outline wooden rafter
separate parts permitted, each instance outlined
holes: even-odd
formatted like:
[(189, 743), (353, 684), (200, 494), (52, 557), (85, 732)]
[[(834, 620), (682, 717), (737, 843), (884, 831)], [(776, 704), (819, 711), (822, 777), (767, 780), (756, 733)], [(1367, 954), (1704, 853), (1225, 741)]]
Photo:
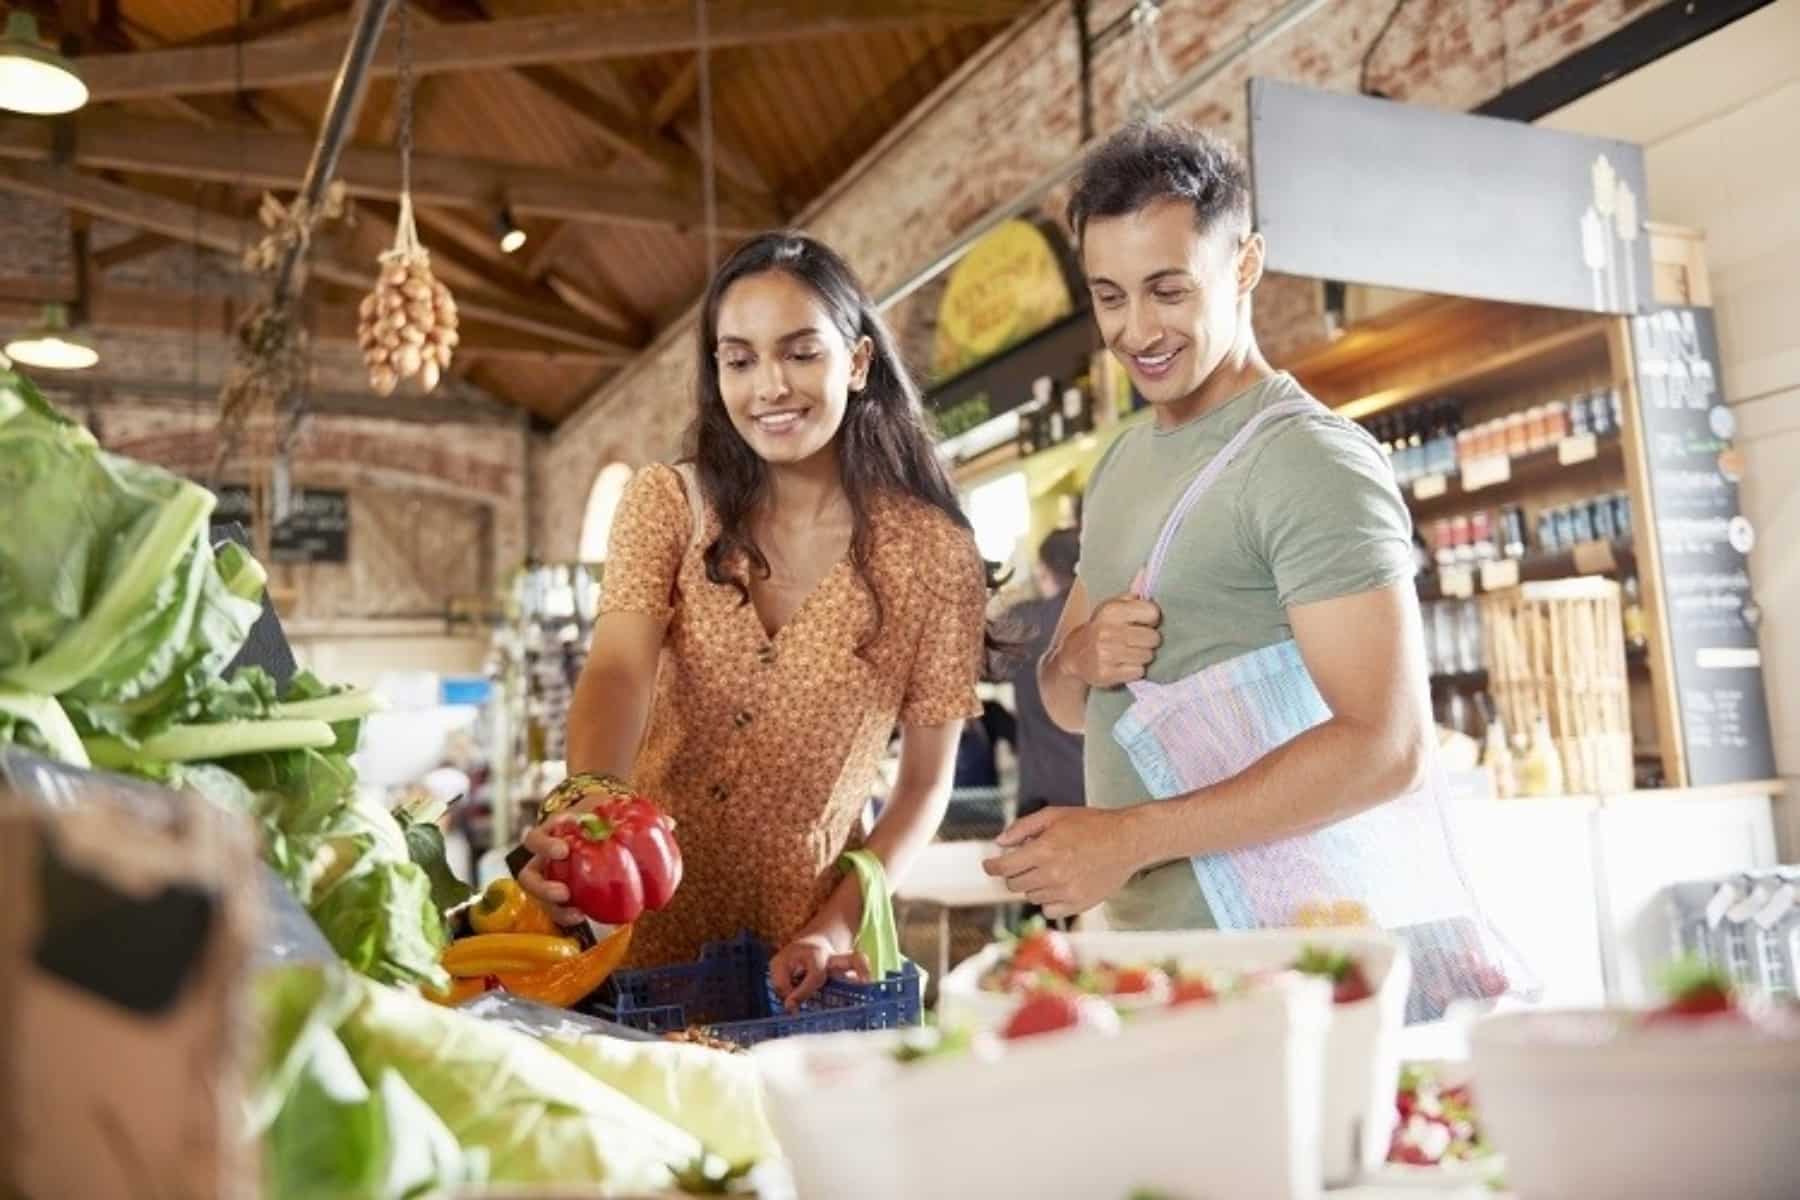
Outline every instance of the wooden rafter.
[[(690, 2), (681, 0), (649, 8), (568, 13), (493, 21), (477, 27), (454, 25), (416, 30), (413, 40), (413, 68), (420, 73), (496, 69), (548, 63), (627, 58), (692, 51), (698, 46)], [(93, 98), (99, 101), (287, 87), (318, 83), (333, 78), (342, 52), (336, 38), (257, 41), (240, 46), (206, 46), (84, 58), (80, 65)], [(759, 45), (912, 27), (924, 22), (1004, 23), (1036, 6), (1037, 0), (716, 0), (709, 17), (709, 44), (715, 47)], [(396, 63), (393, 45), (387, 44), (372, 65), (376, 75), (393, 75)]]
[[(191, 205), (84, 175), (67, 167), (15, 162), (0, 164), (0, 188), (112, 220), (122, 224), (234, 255), (261, 237), (261, 227), (228, 215), (198, 209)], [(525, 303), (515, 298), (465, 290), (458, 297), (458, 307), (466, 317), (534, 335), (617, 359), (629, 358), (634, 348), (599, 334), (565, 308)], [(310, 261), (311, 273), (321, 280), (359, 291), (370, 289), (374, 271), (315, 252)]]
[(694, 99), (698, 89), (700, 59), (697, 55), (687, 59), (674, 77), (661, 89), (650, 106), (648, 124), (650, 129), (659, 132), (669, 126)]
[[(100, 283), (89, 298), (89, 321), (96, 329), (138, 333), (230, 335), (244, 310), (239, 298), (169, 290), (113, 287)], [(478, 320), (468, 320), (459, 327), (464, 339), (457, 352), (504, 361), (572, 364), (592, 369), (605, 359), (594, 352), (564, 347), (543, 338), (524, 335)], [(34, 278), (0, 279), (0, 321), (23, 323), (38, 320), (44, 303), (71, 303), (75, 297), (74, 281)], [(305, 322), (309, 332), (322, 343), (351, 345), (355, 342), (357, 321), (353, 306), (309, 303)]]
[[(664, 226), (697, 224), (704, 218), (696, 193), (654, 182), (626, 179), (589, 168), (546, 168), (452, 155), (414, 154), (412, 170), (413, 195), (418, 203), (491, 212), (504, 202), (522, 217)], [(189, 125), (139, 118), (116, 112), (97, 111), (81, 115), (74, 124), (73, 161), (80, 166), (270, 187), (291, 187), (303, 176), (312, 148), (306, 136), (242, 127), (234, 128), (228, 138), (195, 138)], [(338, 176), (352, 195), (398, 198), (401, 165), (390, 147), (348, 146), (341, 155)], [(15, 119), (0, 122), (0, 157), (48, 162), (57, 149), (54, 128), (41, 120)], [(724, 225), (741, 230), (764, 227), (771, 213), (746, 214), (724, 204)]]
[(158, 233), (137, 233), (113, 245), (94, 252), (90, 260), (97, 270), (105, 271), (155, 252), (175, 243), (170, 239)]

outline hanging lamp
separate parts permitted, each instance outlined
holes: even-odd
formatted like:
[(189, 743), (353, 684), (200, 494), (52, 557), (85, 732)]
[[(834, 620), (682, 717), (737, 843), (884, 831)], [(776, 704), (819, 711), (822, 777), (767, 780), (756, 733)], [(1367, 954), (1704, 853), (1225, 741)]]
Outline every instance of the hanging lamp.
[(0, 109), (35, 115), (55, 115), (73, 111), (87, 104), (89, 94), (74, 65), (69, 59), (42, 44), (36, 19), (31, 13), (15, 9), (7, 17), (4, 36), (0, 36)]
[(42, 323), (25, 334), (10, 341), (4, 347), (5, 356), (17, 363), (46, 370), (81, 370), (93, 367), (99, 360), (98, 352), (85, 338), (69, 329), (66, 310), (61, 304), (46, 305)]

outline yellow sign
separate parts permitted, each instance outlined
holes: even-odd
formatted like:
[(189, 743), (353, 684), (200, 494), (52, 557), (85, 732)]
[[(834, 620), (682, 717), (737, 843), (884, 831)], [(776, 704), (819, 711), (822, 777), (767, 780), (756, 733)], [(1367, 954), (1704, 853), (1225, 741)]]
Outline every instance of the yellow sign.
[(1001, 225), (974, 244), (952, 271), (938, 314), (932, 358), (932, 377), (940, 381), (995, 355), (1074, 312), (1074, 304), (1054, 247), (1041, 229), (1021, 218)]

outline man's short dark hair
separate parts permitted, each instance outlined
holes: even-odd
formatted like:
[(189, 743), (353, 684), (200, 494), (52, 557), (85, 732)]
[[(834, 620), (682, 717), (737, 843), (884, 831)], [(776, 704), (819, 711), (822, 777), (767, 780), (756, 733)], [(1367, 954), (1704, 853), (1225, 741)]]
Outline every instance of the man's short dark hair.
[(1163, 199), (1186, 200), (1195, 208), (1197, 229), (1204, 234), (1226, 220), (1248, 234), (1250, 222), (1250, 190), (1248, 169), (1241, 155), (1227, 139), (1207, 130), (1168, 119), (1142, 119), (1128, 124), (1091, 152), (1083, 164), (1067, 208), (1067, 221), (1079, 244), (1091, 219), (1131, 215)]
[(1074, 583), (1079, 557), (1079, 533), (1073, 529), (1058, 529), (1046, 536), (1039, 547), (1038, 557), (1043, 566), (1064, 586)]

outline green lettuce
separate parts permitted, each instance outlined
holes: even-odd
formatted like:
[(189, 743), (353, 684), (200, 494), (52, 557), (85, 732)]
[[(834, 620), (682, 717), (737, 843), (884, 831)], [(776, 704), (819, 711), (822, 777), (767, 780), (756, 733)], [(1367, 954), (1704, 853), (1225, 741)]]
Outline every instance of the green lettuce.
[[(294, 1139), (293, 1154), (279, 1148), (270, 1157), (278, 1174), (269, 1191), (276, 1198), (316, 1194), (321, 1175), (358, 1180), (391, 1179), (395, 1151), (378, 1121), (341, 1112), (361, 1097), (331, 1050), (335, 1043), (371, 1093), (402, 1084), (448, 1132), (423, 1159), (445, 1174), (452, 1164), (447, 1147), (459, 1147), (462, 1169), (494, 1184), (586, 1186), (602, 1197), (668, 1191), (679, 1169), (702, 1155), (700, 1143), (527, 1035), (332, 968), (289, 966), (265, 972), (257, 982), (258, 1009), (267, 1049), (255, 1106), (260, 1126)], [(330, 1124), (351, 1120), (351, 1150), (342, 1154), (319, 1143), (301, 1154), (304, 1119)], [(363, 1191), (341, 1190), (340, 1195), (403, 1196), (397, 1187), (431, 1173), (416, 1169)]]

